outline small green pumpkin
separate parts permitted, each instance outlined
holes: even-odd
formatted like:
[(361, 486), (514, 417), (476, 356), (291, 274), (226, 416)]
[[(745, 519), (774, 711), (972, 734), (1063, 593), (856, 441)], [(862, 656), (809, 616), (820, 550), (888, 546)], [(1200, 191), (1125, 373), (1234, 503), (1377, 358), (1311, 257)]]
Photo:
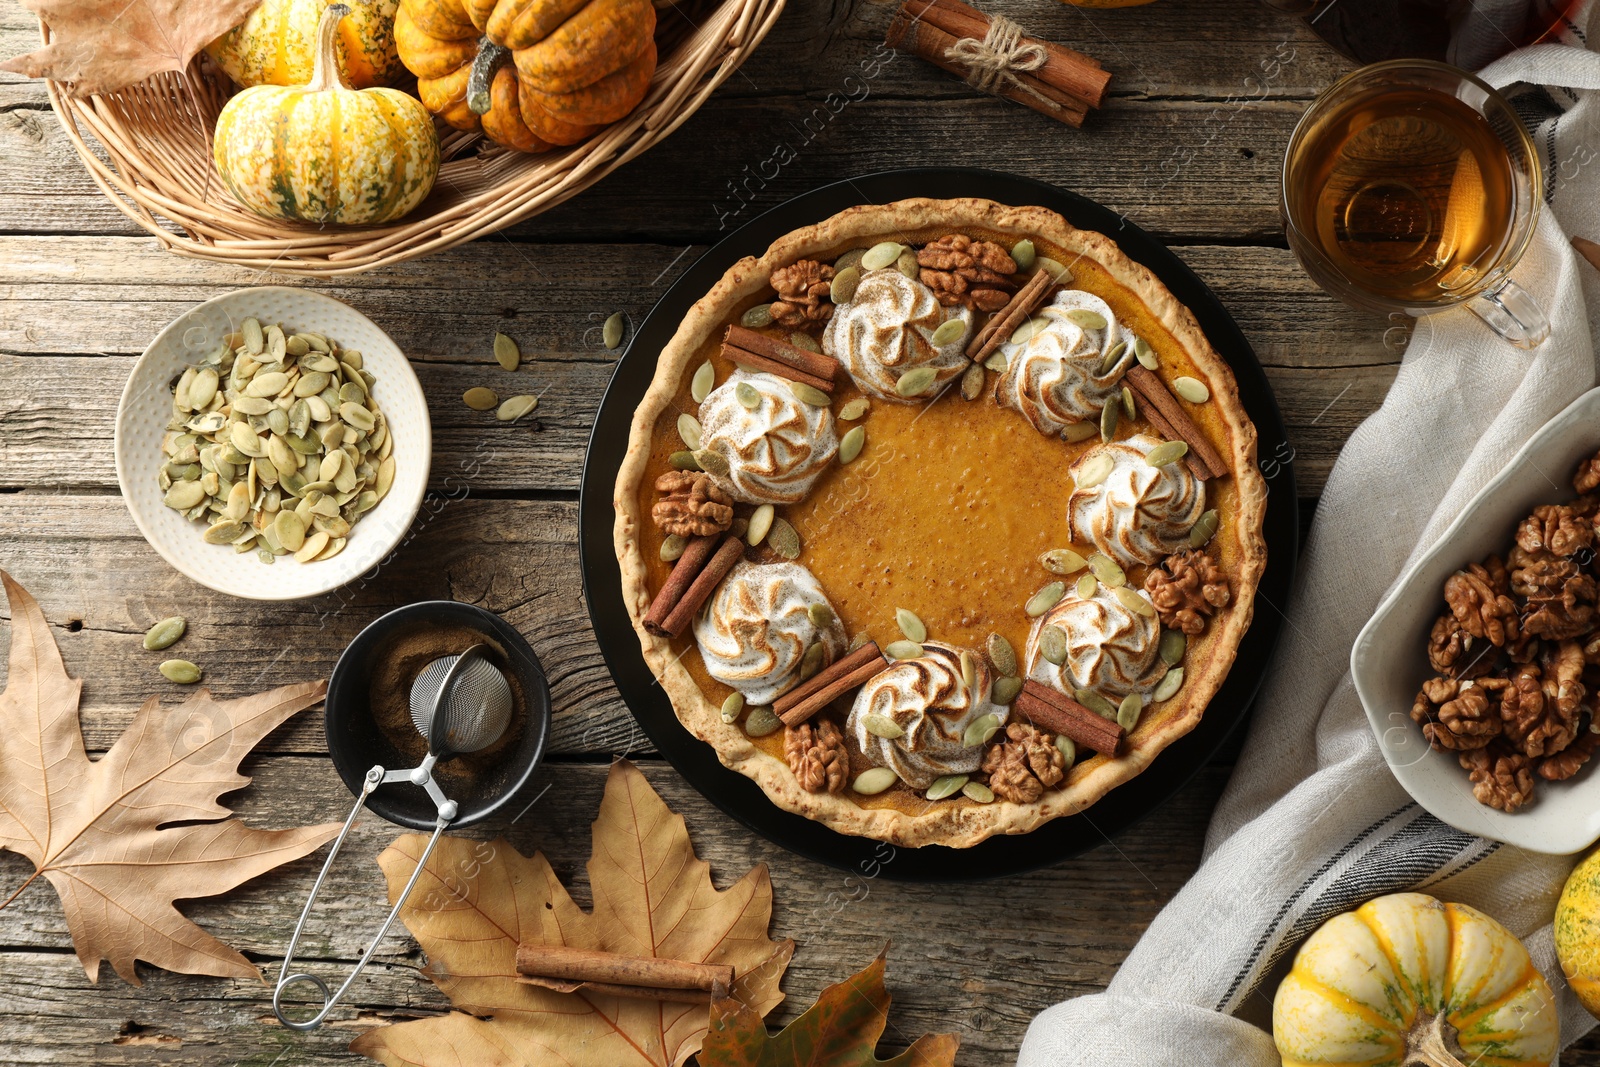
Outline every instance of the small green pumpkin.
[(351, 89), (343, 82), (336, 65), (335, 32), (350, 8), (339, 2), (328, 6), (319, 23), (315, 66), (309, 83), (292, 87), (263, 85), (242, 90), (227, 103), (218, 118), (213, 139), (214, 162), (226, 186), (245, 208), (265, 217), (340, 224), (384, 223), (407, 214), (430, 193), (438, 173), (440, 146), (431, 115), (418, 99), (389, 88)]
[[(313, 74), (318, 28), (322, 14), (333, 0), (262, 0), (241, 23), (207, 46), (206, 51), (235, 83), (244, 87), (263, 85), (295, 86), (307, 83)], [(395, 45), (394, 20), (400, 0), (349, 0), (351, 15), (340, 23), (336, 35), (339, 69), (345, 83), (355, 88), (391, 85), (406, 74)]]

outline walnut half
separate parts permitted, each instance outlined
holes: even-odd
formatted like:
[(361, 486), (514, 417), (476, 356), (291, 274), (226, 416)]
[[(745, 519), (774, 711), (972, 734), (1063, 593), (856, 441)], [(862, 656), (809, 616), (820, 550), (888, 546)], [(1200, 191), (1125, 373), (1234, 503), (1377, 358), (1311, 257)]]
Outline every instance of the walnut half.
[(823, 719), (805, 723), (786, 729), (784, 749), (786, 760), (803, 789), (808, 792), (837, 794), (843, 791), (848, 776), (849, 758), (842, 733), (833, 722)]
[(917, 252), (920, 280), (929, 287), (942, 305), (951, 306), (959, 303), (980, 311), (998, 311), (1006, 306), (1015, 287), (1009, 276), (1017, 272), (1016, 263), (1005, 249), (993, 242), (973, 240), (961, 234), (951, 234), (930, 243)]
[(1491, 557), (1485, 564), (1471, 564), (1447, 578), (1444, 589), (1445, 599), (1463, 629), (1475, 638), (1486, 639), (1501, 648), (1518, 636), (1518, 617), (1516, 605), (1509, 595), (1509, 576), (1503, 563), (1496, 557)]
[(1508, 686), (1505, 679), (1486, 678), (1475, 681), (1438, 677), (1425, 682), (1414, 702), (1410, 715), (1422, 728), (1425, 736), (1434, 748), (1443, 751), (1457, 751), (1480, 748), (1490, 743), (1502, 730), (1501, 714), (1495, 694)]
[(1204, 630), (1208, 616), (1229, 603), (1231, 596), (1228, 580), (1214, 560), (1204, 550), (1190, 550), (1172, 554), (1165, 559), (1160, 567), (1154, 567), (1148, 572), (1144, 585), (1159, 614), (1162, 625), (1170, 629), (1178, 629), (1191, 636), (1198, 635)]
[(777, 299), (769, 306), (773, 321), (790, 328), (799, 328), (811, 322), (824, 322), (832, 315), (833, 307), (830, 298), (831, 281), (834, 275), (832, 266), (807, 259), (802, 259), (774, 270), (770, 277), (770, 283), (777, 293)]
[(705, 473), (692, 471), (671, 471), (660, 475), (654, 486), (662, 496), (652, 508), (652, 519), (664, 533), (689, 537), (710, 535), (728, 529), (733, 521), (732, 499)]
[(1498, 743), (1486, 747), (1458, 753), (1458, 759), (1462, 767), (1468, 771), (1475, 797), (1479, 802), (1507, 813), (1513, 812), (1531, 799), (1534, 787), (1534, 777), (1529, 758)]
[(985, 754), (982, 768), (989, 776), (990, 789), (998, 796), (1017, 803), (1033, 803), (1039, 800), (1046, 789), (1059, 783), (1065, 775), (1065, 757), (1055, 744), (1053, 735), (1028, 723), (1012, 722), (1006, 728), (1006, 741), (991, 746)]

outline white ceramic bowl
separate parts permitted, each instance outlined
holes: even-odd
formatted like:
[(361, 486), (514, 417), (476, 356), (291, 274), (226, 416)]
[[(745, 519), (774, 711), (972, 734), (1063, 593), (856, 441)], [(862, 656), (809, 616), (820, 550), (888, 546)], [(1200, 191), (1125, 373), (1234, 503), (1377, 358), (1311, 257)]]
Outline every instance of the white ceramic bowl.
[(1399, 582), (1358, 636), (1350, 655), (1354, 683), (1387, 762), (1404, 788), (1429, 812), (1458, 829), (1539, 853), (1570, 854), (1600, 839), (1600, 760), (1593, 761), (1565, 783), (1538, 782), (1533, 802), (1509, 815), (1478, 803), (1455, 754), (1433, 751), (1408, 713), (1423, 681), (1431, 676), (1425, 648), (1432, 623), (1444, 609), (1443, 581), (1466, 564), (1509, 549), (1516, 524), (1539, 504), (1564, 502), (1575, 496), (1570, 479), (1579, 462), (1600, 450), (1600, 388), (1587, 392), (1538, 431), (1495, 478), (1474, 497), (1436, 543)]
[[(189, 578), (220, 592), (248, 599), (279, 601), (311, 597), (330, 591), (371, 570), (397, 546), (418, 511), (428, 479), (431, 456), (431, 426), (422, 388), (402, 351), (372, 321), (339, 300), (304, 289), (270, 286), (238, 290), (201, 303), (164, 328), (136, 362), (120, 400), (115, 427), (114, 456), (121, 492), (140, 531), (161, 556)], [(156, 474), (164, 461), (160, 443), (171, 414), (171, 381), (188, 366), (196, 364), (251, 315), (266, 325), (277, 321), (289, 332), (309, 329), (363, 354), (365, 368), (377, 378), (372, 392), (394, 435), (395, 480), (387, 497), (355, 523), (344, 550), (330, 559), (302, 564), (287, 556), (265, 565), (254, 552), (236, 553), (230, 545), (208, 545), (200, 538), (204, 527), (164, 505)]]

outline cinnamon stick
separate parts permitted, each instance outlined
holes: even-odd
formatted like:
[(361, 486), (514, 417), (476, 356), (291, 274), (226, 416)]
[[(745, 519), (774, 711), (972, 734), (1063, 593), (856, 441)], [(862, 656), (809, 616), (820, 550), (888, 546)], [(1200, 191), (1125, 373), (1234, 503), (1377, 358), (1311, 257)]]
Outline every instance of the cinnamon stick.
[(1041, 269), (1022, 287), (1015, 293), (1005, 307), (989, 320), (969, 344), (966, 354), (975, 362), (982, 362), (1009, 337), (1038, 306), (1054, 282), (1047, 271)]
[(695, 1002), (726, 996), (734, 981), (734, 968), (729, 965), (700, 963), (656, 957), (633, 957), (597, 950), (585, 950), (564, 946), (524, 943), (518, 945), (515, 966), (522, 980), (561, 992), (588, 991), (641, 998)]
[(825, 354), (812, 352), (782, 340), (768, 336), (735, 324), (727, 327), (724, 339), (724, 344), (785, 363), (807, 374), (832, 381), (836, 378), (841, 365), (837, 360)]
[(1104, 755), (1116, 756), (1125, 732), (1121, 726), (1049, 687), (1029, 679), (1025, 684), (1012, 705), (1014, 714), (1061, 735), (1067, 736), (1076, 743)]
[(1191, 452), (1196, 455), (1215, 477), (1226, 476), (1228, 468), (1199, 428), (1187, 414), (1159, 376), (1141, 365), (1135, 363), (1126, 373), (1126, 380), (1150, 405), (1157, 409), (1176, 435), (1187, 443)]
[[(1139, 414), (1166, 440), (1178, 440), (1182, 438), (1153, 403), (1147, 401), (1138, 407)], [(1207, 481), (1213, 476), (1210, 468), (1201, 460), (1196, 452), (1192, 449), (1183, 457), (1184, 464), (1199, 481)]]
[(774, 374), (791, 380), (813, 386), (831, 395), (835, 385), (833, 380), (818, 377), (799, 370), (786, 363), (724, 343), (721, 352), (723, 357), (737, 364), (756, 370)]
[(743, 556), (745, 545), (740, 538), (729, 536), (699, 572), (662, 623), (661, 628), (667, 637), (678, 637), (711, 595), (717, 586)]
[[(860, 648), (842, 658), (782, 695), (773, 703), (773, 711), (790, 726), (797, 725), (831, 702), (848, 689), (859, 685), (888, 665), (877, 643), (870, 641)], [(859, 675), (859, 679), (852, 684), (847, 684)]]
[(722, 535), (719, 533), (690, 539), (662, 587), (652, 600), (642, 623), (647, 631), (657, 636), (668, 636), (664, 623), (685, 592), (700, 573), (716, 548)]
[[(1048, 55), (1044, 65), (1032, 72), (1032, 76), (1094, 108), (1103, 106), (1111, 75), (1093, 57), (1062, 45), (1032, 36), (1025, 36), (1021, 43), (1042, 45)], [(906, 6), (908, 13), (954, 36), (982, 40), (988, 32), (991, 20), (987, 14), (959, 0), (910, 0)]]
[[(947, 54), (960, 38), (926, 21), (908, 14), (904, 7), (894, 16), (884, 41), (889, 47), (911, 53), (963, 79), (969, 75), (968, 68)], [(1027, 72), (1016, 72), (1014, 76), (1021, 85), (1004, 85), (997, 90), (997, 95), (1024, 105), (1076, 128), (1081, 127), (1087, 114), (1088, 106), (1085, 101), (1053, 86)], [(977, 34), (977, 39), (983, 39), (986, 30)]]

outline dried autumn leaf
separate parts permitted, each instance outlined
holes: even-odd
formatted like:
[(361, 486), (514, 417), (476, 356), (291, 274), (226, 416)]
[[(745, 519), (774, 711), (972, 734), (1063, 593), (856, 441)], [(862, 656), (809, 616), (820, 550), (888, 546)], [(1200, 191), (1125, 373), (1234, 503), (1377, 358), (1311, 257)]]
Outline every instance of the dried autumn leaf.
[(91, 981), (97, 981), (101, 959), (108, 959), (118, 974), (136, 986), (135, 959), (173, 971), (229, 977), (260, 977), (256, 966), (176, 911), (174, 901), (219, 895), (281, 864), (309, 854), (339, 831), (339, 823), (274, 832), (255, 830), (233, 817), (217, 798), (250, 783), (236, 766), (261, 738), (290, 716), (322, 699), (325, 683), (307, 683), (235, 700), (217, 701), (202, 689), (178, 707), (164, 710), (151, 697), (107, 754), (92, 763), (86, 754), (77, 714), (81, 682), (68, 676), (42, 611), (28, 592), (0, 570), (13, 615), (9, 675), (0, 702), (0, 846), (28, 857), (38, 870), (3, 903), (9, 903), (41, 874), (56, 887), (78, 956)]
[(143, 81), (158, 72), (182, 72), (204, 46), (241, 22), (260, 0), (21, 0), (50, 30), (50, 42), (39, 49), (0, 63), (0, 70), (54, 80), (76, 96), (112, 92)]
[[(612, 766), (596, 823), (588, 869), (595, 908), (587, 914), (575, 904), (541, 853), (525, 858), (502, 839), (486, 843), (447, 837), (441, 841), (400, 917), (428, 954), (426, 973), (460, 1011), (372, 1030), (353, 1041), (351, 1050), (392, 1066), (553, 1064), (581, 1067), (677, 1067), (698, 1050), (710, 1021), (706, 1006), (611, 997), (590, 992), (560, 993), (516, 981), (515, 958), (518, 941), (732, 965), (736, 974), (732, 999), (758, 1020), (784, 998), (778, 987), (795, 944), (768, 939), (772, 887), (764, 864), (724, 891), (713, 888), (708, 865), (695, 856), (683, 819), (671, 811), (632, 764), (622, 761)], [(380, 856), (392, 903), (414, 869), (427, 838), (406, 834)]]
[(733, 999), (720, 1001), (712, 1008), (713, 1023), (698, 1059), (700, 1067), (953, 1067), (960, 1039), (955, 1034), (928, 1034), (918, 1038), (907, 1050), (888, 1060), (877, 1060), (874, 1051), (885, 1027), (891, 998), (884, 987), (885, 954), (881, 953), (868, 967), (845, 981), (826, 988), (814, 1005), (778, 1034), (769, 1036), (760, 1016)]

